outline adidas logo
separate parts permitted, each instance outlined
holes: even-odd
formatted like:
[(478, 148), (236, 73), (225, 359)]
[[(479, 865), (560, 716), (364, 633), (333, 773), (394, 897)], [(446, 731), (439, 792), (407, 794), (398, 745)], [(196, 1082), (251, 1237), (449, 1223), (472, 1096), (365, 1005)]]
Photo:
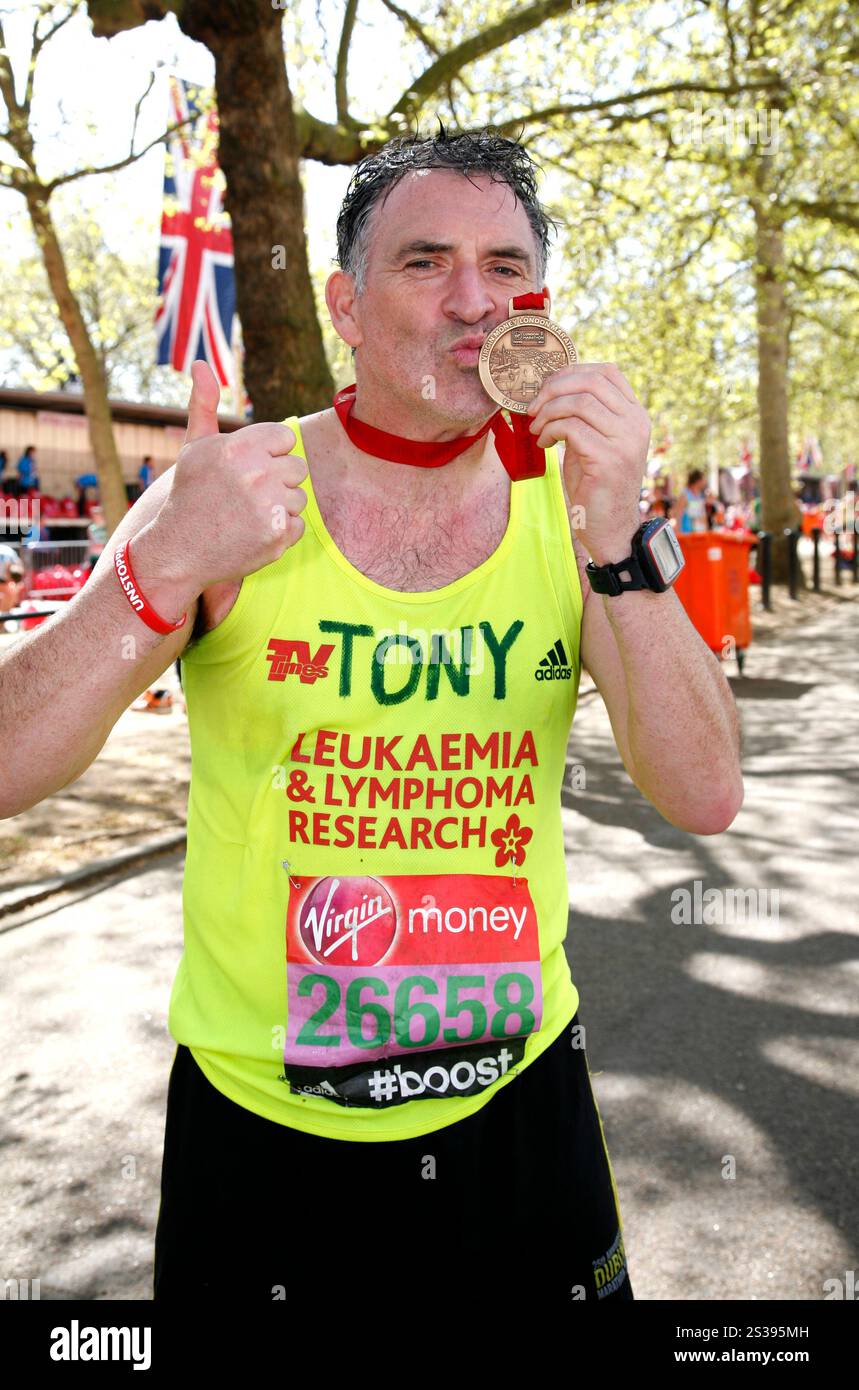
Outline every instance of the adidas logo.
[(540, 662), (534, 673), (537, 680), (571, 680), (572, 672), (562, 641), (559, 637), (547, 654)]

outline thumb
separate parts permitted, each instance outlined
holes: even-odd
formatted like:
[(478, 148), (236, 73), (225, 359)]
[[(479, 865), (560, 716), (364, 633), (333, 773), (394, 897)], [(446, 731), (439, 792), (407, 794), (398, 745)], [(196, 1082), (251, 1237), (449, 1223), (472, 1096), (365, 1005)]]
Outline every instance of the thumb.
[(217, 410), (220, 397), (220, 390), (217, 380), (208, 363), (201, 358), (191, 364), (192, 386), (188, 408), (188, 421), (184, 444), (219, 433)]

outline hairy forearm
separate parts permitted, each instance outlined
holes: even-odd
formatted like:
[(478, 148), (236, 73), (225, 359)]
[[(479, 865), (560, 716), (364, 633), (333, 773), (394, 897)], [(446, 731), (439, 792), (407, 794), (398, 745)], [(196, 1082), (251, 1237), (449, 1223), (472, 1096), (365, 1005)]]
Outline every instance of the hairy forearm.
[[(132, 609), (114, 572), (111, 552), (103, 556), (83, 590), (44, 624), (9, 645), (0, 655), (0, 687), (5, 715), (0, 750), (0, 819), (17, 815), (78, 778), (98, 754), (112, 728), (130, 701), (169, 665), (184, 645), (193, 622), (193, 611), (184, 627), (166, 636), (151, 630)], [(135, 534), (135, 575), (156, 610), (173, 622), (195, 601), (195, 586), (165, 565), (161, 544), (152, 522)], [(114, 535), (129, 534), (132, 523), (127, 520)]]
[(630, 591), (614, 598), (589, 598), (603, 604), (624, 671), (627, 697), (624, 736), (628, 770), (638, 788), (672, 824), (698, 834), (718, 833), (732, 822), (742, 804), (743, 790), (740, 763), (740, 727), (733, 696), (720, 664), (692, 626), (675, 592)]

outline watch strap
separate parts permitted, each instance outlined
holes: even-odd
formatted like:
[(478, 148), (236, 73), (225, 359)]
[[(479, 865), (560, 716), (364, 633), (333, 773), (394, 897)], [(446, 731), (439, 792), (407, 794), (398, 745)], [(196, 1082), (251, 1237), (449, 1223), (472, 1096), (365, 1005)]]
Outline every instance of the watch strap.
[(647, 589), (651, 587), (646, 580), (638, 559), (633, 553), (624, 560), (613, 564), (597, 566), (590, 560), (585, 567), (590, 585), (594, 592), (611, 596), (619, 596), (623, 591)]

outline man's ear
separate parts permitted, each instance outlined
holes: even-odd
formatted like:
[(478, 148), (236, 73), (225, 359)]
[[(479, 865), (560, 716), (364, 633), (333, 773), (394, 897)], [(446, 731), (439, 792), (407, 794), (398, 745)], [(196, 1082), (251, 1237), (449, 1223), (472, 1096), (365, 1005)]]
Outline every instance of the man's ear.
[(332, 324), (339, 336), (353, 349), (363, 342), (358, 313), (356, 315), (357, 299), (354, 276), (338, 269), (329, 276), (325, 289), (325, 298)]

